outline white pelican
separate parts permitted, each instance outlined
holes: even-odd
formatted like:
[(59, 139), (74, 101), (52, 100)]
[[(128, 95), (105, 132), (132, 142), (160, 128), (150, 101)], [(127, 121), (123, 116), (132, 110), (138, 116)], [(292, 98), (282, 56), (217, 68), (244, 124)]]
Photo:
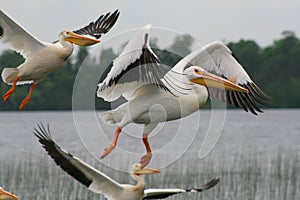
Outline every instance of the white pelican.
[(6, 191), (1, 187), (0, 188), (0, 200), (19, 200), (19, 198), (15, 195), (11, 193)]
[(208, 97), (218, 99), (235, 105), (253, 113), (262, 112), (258, 107), (266, 102), (267, 96), (255, 85), (246, 72), (233, 56), (229, 48), (220, 42), (213, 42), (189, 54), (179, 62), (168, 72), (164, 72), (162, 64), (149, 46), (149, 33), (152, 25), (147, 25), (138, 31), (134, 37), (128, 42), (120, 56), (115, 59), (112, 67), (106, 78), (98, 85), (97, 96), (102, 98), (107, 101), (113, 101), (122, 96), (128, 101), (113, 110), (100, 114), (102, 121), (107, 123), (116, 124), (118, 125), (112, 144), (106, 148), (100, 158), (104, 158), (116, 147), (119, 135), (123, 127), (130, 123), (135, 123), (144, 124), (144, 127), (142, 139), (146, 148), (147, 153), (141, 158), (142, 167), (146, 166), (151, 160), (152, 154), (148, 139), (148, 135), (160, 122), (178, 119), (191, 114), (204, 105)]
[(38, 137), (39, 141), (58, 166), (59, 166), (67, 173), (90, 190), (96, 193), (103, 194), (107, 199), (114, 200), (131, 200), (154, 199), (161, 199), (176, 194), (188, 192), (201, 192), (205, 190), (209, 189), (215, 186), (219, 182), (219, 178), (213, 179), (201, 187), (193, 189), (145, 189), (145, 183), (144, 178), (139, 175), (147, 175), (161, 172), (159, 170), (150, 168), (141, 168), (141, 164), (134, 164), (130, 172), (131, 177), (136, 181), (137, 181), (137, 185), (122, 184), (118, 183), (103, 173), (94, 168), (81, 160), (73, 156), (58, 146), (53, 140), (50, 133), (49, 126), (45, 127), (42, 124), (35, 128), (34, 134)]
[(32, 92), (36, 84), (38, 83), (46, 76), (50, 73), (58, 69), (71, 54), (73, 50), (73, 43), (82, 46), (92, 45), (99, 42), (101, 35), (109, 31), (115, 23), (119, 15), (119, 11), (117, 10), (112, 13), (108, 13), (99, 17), (96, 21), (91, 23), (85, 27), (75, 31), (71, 31), (67, 30), (62, 32), (58, 35), (58, 41), (51, 43), (44, 42), (39, 40), (33, 36), (2, 11), (0, 9), (0, 39), (3, 43), (7, 43), (9, 45), (15, 50), (21, 53), (26, 61), (16, 68), (5, 68), (2, 72), (2, 78), (4, 82), (13, 86), (2, 96), (6, 102), (14, 92), (16, 85), (27, 84), (31, 84), (28, 96), (23, 101), (19, 108), (22, 110), (31, 98)]

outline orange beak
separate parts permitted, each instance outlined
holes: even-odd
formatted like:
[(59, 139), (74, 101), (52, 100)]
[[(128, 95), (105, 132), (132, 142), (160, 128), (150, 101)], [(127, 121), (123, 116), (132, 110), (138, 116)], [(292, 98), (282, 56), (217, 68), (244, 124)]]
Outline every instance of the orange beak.
[(153, 174), (160, 173), (160, 170), (155, 169), (151, 168), (148, 168), (146, 167), (140, 170), (135, 171), (134, 173), (137, 175), (142, 175), (140, 174), (147, 175)]
[(201, 72), (195, 72), (200, 75), (202, 76), (199, 78), (194, 79), (190, 80), (191, 82), (205, 86), (217, 88), (221, 89), (237, 91), (242, 92), (248, 93), (249, 92), (248, 89), (242, 87), (228, 80), (208, 72), (203, 73)]
[(1, 188), (0, 189), (0, 200), (19, 200), (19, 198), (15, 195), (6, 191)]
[(100, 42), (100, 40), (98, 40), (90, 36), (85, 36), (77, 34), (73, 32), (70, 32), (69, 35), (69, 37), (65, 39), (65, 40), (78, 45), (81, 46), (89, 46)]

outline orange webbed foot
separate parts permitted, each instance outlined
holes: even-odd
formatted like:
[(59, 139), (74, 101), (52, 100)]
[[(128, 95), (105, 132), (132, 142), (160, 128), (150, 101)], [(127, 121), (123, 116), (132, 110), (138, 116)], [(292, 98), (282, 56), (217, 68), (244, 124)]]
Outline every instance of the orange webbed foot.
[(34, 87), (35, 89), (35, 85), (33, 82), (30, 87), (29, 93), (28, 93), (27, 97), (23, 99), (22, 103), (19, 108), (21, 110), (25, 109), (24, 108), (27, 104), (31, 98)]
[(148, 152), (144, 155), (143, 155), (140, 161), (141, 167), (142, 169), (147, 166), (150, 162), (152, 158), (152, 153), (150, 152)]
[(4, 101), (8, 101), (8, 100), (12, 94), (13, 94), (16, 87), (17, 83), (19, 79), (18, 75), (16, 78), (15, 76), (13, 83), (11, 87), (3, 96)]
[(106, 147), (100, 158), (101, 159), (103, 159), (104, 158), (114, 150), (116, 146), (113, 144), (111, 144), (107, 149)]
[(22, 102), (20, 106), (19, 107), (20, 110), (23, 110), (25, 106), (26, 106), (30, 99), (31, 98), (25, 98)]
[(118, 127), (115, 133), (113, 142), (112, 143), (107, 149), (106, 147), (100, 158), (101, 159), (105, 158), (105, 157), (113, 151), (114, 148), (115, 150), (115, 146), (116, 147), (119, 135), (120, 134), (122, 130), (121, 127)]
[(8, 101), (8, 100), (13, 93), (15, 91), (12, 91), (11, 89), (7, 91), (3, 96), (4, 101)]

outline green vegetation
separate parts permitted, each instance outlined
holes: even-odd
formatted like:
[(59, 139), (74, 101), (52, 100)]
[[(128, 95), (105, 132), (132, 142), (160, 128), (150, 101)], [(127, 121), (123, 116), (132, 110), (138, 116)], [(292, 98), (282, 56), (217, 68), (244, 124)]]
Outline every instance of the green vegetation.
[[(237, 156), (231, 157), (226, 155), (217, 160), (207, 159), (202, 160), (188, 159), (177, 163), (167, 168), (162, 170), (161, 174), (146, 177), (146, 187), (150, 188), (190, 188), (202, 185), (209, 180), (215, 177), (220, 177), (221, 182), (213, 188), (202, 193), (182, 194), (167, 198), (171, 200), (192, 199), (205, 199), (218, 200), (223, 199), (238, 200), (271, 199), (294, 200), (300, 199), (300, 165), (299, 154), (295, 153), (287, 154), (286, 157), (281, 154), (274, 158), (255, 152), (250, 153), (246, 155), (240, 152)], [(47, 156), (41, 158), (33, 161), (30, 157), (25, 155), (22, 160), (1, 162), (0, 169), (0, 182), (4, 188), (14, 192), (22, 199), (38, 200), (45, 199), (53, 199), (92, 200), (105, 199), (101, 196), (93, 193), (80, 184), (64, 172)], [(88, 162), (114, 179), (121, 183), (129, 183), (134, 184), (129, 175), (125, 173), (115, 171), (90, 160)], [(131, 163), (123, 162), (119, 164), (131, 166)]]
[[(283, 31), (282, 38), (275, 41), (269, 46), (262, 48), (254, 41), (250, 40), (241, 40), (237, 42), (230, 42), (227, 44), (258, 86), (262, 88), (271, 98), (270, 108), (300, 108), (300, 95), (299, 91), (300, 85), (300, 72), (299, 68), (300, 62), (300, 40), (290, 31)], [(89, 53), (87, 48), (80, 48), (79, 52), (66, 61), (64, 65), (61, 69), (45, 78), (36, 88), (30, 101), (25, 109), (30, 110), (67, 110), (72, 109), (72, 93), (74, 81), (81, 64), (85, 58)], [(190, 35), (185, 35), (176, 38), (171, 46), (163, 50), (158, 48), (157, 39), (151, 40), (152, 46), (164, 64), (171, 66), (180, 59), (179, 55), (183, 56), (190, 52), (193, 43)], [(19, 105), (27, 94), (29, 85), (18, 87), (14, 95), (5, 104), (1, 99), (0, 110), (18, 110)], [(5, 67), (15, 67), (23, 62), (23, 57), (13, 51), (7, 50), (0, 55), (0, 72)], [(100, 64), (92, 63), (91, 74), (103, 67), (107, 68), (111, 62), (119, 53), (114, 52), (113, 48), (109, 48), (103, 50), (99, 56)], [(109, 108), (109, 104), (95, 97), (97, 109)], [(0, 89), (0, 94), (2, 95), (10, 88), (5, 83), (1, 82)], [(91, 87), (87, 85), (86, 88)]]

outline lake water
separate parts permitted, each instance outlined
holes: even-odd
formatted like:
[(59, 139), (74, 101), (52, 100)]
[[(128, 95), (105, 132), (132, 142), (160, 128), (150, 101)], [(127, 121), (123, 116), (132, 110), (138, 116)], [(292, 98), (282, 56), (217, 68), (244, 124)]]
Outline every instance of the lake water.
[[(161, 174), (146, 179), (147, 186), (163, 188), (174, 187), (189, 187), (203, 184), (207, 180), (217, 176), (221, 177), (221, 183), (213, 189), (202, 194), (179, 195), (171, 199), (274, 199), (299, 199), (300, 195), (299, 184), (299, 171), (300, 139), (300, 110), (273, 110), (269, 109), (257, 116), (238, 110), (218, 110), (214, 113), (209, 110), (202, 110), (180, 120), (164, 123), (158, 126), (151, 134), (149, 140), (153, 150), (153, 158), (149, 166), (161, 169)], [(118, 171), (127, 171), (131, 163), (138, 162), (145, 150), (140, 138), (142, 130), (141, 125), (132, 125), (125, 128), (120, 136), (117, 148), (103, 160), (98, 159), (105, 147), (109, 145), (113, 137), (116, 126), (112, 125), (105, 125), (97, 118), (98, 112), (93, 111), (69, 112), (0, 112), (0, 184), (19, 195), (21, 199), (98, 199), (103, 199), (102, 195), (94, 195), (68, 176), (55, 166), (54, 162), (48, 157), (32, 132), (37, 123), (49, 124), (53, 139), (63, 148), (86, 161), (115, 179), (124, 183), (132, 182), (128, 175)], [(33, 166), (27, 159), (31, 160), (37, 164)], [(277, 159), (279, 154), (283, 159)], [(33, 174), (28, 178), (27, 173)], [(19, 166), (18, 162), (25, 163)], [(58, 174), (52, 170), (57, 169)], [(41, 161), (46, 159), (50, 162)], [(21, 177), (19, 173), (24, 173)]]
[[(45, 154), (32, 132), (37, 123), (49, 124), (54, 140), (65, 149), (71, 152), (87, 153), (96, 159), (99, 157), (103, 149), (111, 143), (116, 126), (114, 125), (105, 125), (98, 120), (97, 113), (85, 111), (76, 113), (67, 112), (0, 112), (1, 133), (0, 144), (0, 158), (1, 162), (7, 159), (16, 159), (29, 153), (33, 157)], [(212, 150), (206, 157), (215, 158), (226, 155), (228, 158), (234, 157), (238, 151), (246, 154), (255, 150), (255, 153), (267, 158), (271, 158), (277, 155), (278, 151), (285, 153), (296, 152), (300, 152), (300, 110), (294, 110), (264, 110), (266, 112), (257, 116), (238, 110), (227, 110), (225, 114), (225, 120), (218, 122), (221, 128), (221, 132), (214, 136), (212, 144), (207, 146), (213, 147)], [(154, 156), (151, 164), (159, 168), (163, 168), (175, 164), (178, 159), (190, 157), (200, 162), (199, 151), (200, 150), (211, 120), (212, 114), (209, 110), (202, 110), (181, 120), (169, 122), (162, 124), (151, 133), (149, 140), (154, 152)], [(122, 170), (127, 170), (128, 166), (119, 166), (119, 163), (114, 165), (115, 161), (119, 161), (123, 159), (132, 162), (138, 162), (144, 152), (144, 148), (141, 138), (142, 126), (138, 125), (131, 125), (124, 130), (119, 139), (118, 148), (100, 163)], [(216, 140), (216, 145), (212, 146)], [(159, 165), (155, 160), (159, 160)], [(162, 156), (164, 159), (158, 159)]]

